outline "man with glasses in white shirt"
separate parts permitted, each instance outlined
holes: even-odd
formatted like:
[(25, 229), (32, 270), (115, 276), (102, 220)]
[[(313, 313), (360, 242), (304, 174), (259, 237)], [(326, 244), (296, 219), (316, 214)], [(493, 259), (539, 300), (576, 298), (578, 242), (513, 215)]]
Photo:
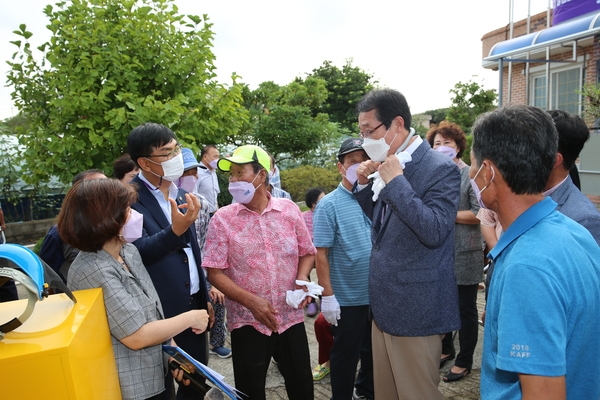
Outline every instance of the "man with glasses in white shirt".
[[(201, 266), (201, 255), (196, 236), (194, 224), (199, 214), (200, 206), (198, 198), (182, 189), (178, 189), (175, 183), (183, 174), (184, 166), (180, 146), (177, 142), (175, 134), (166, 126), (153, 123), (146, 123), (133, 129), (127, 140), (127, 150), (140, 169), (140, 173), (131, 182), (137, 185), (138, 201), (130, 206), (143, 215), (144, 235), (134, 242), (151, 277), (161, 301), (166, 319), (193, 309), (212, 309), (208, 304), (207, 286)], [(190, 328), (173, 338), (178, 346), (202, 363), (207, 364), (208, 358), (208, 345), (206, 333), (195, 335)], [(198, 392), (190, 386), (180, 385), (177, 394), (177, 399), (200, 399)], [(166, 386), (173, 382), (168, 374)], [(211, 326), (214, 321), (211, 315)]]

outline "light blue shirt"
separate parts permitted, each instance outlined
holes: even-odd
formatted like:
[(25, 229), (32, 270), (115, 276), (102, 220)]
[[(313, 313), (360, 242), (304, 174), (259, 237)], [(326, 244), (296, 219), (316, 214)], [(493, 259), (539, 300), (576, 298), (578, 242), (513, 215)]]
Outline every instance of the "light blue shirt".
[[(190, 294), (195, 294), (200, 290), (199, 277), (197, 265), (190, 242), (187, 247), (183, 249), (188, 257), (188, 262), (190, 277)], [(149, 190), (155, 197), (164, 214), (169, 222), (172, 223), (171, 212), (171, 203), (166, 199), (161, 191), (150, 183), (145, 177), (143, 173), (139, 173), (139, 177), (147, 186), (151, 190)], [(169, 190), (169, 198), (176, 199), (178, 192), (177, 186), (172, 181)]]
[(371, 247), (371, 222), (363, 212), (353, 194), (340, 183), (336, 189), (327, 195), (318, 203), (313, 215), (314, 247), (329, 248), (330, 280), (336, 298), (341, 306), (360, 306), (369, 304), (368, 288)]

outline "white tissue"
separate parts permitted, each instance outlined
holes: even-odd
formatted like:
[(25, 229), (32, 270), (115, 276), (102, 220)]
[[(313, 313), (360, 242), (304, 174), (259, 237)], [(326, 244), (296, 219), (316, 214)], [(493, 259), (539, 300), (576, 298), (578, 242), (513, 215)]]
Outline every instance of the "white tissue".
[[(378, 171), (368, 176), (368, 179), (373, 179), (372, 192), (373, 190), (373, 198), (372, 196), (373, 201), (377, 201), (380, 192), (386, 185), (380, 175)], [(413, 160), (410, 154), (406, 152), (401, 152), (395, 155), (398, 159), (403, 169), (405, 168), (405, 164)]]

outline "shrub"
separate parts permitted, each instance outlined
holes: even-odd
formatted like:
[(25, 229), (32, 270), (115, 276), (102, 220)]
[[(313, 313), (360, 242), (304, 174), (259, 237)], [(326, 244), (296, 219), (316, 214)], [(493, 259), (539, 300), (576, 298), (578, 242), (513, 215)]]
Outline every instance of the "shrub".
[(310, 166), (306, 165), (295, 168), (281, 171), (281, 178), (282, 188), (288, 192), (292, 197), (293, 201), (297, 202), (304, 201), (305, 194), (308, 189), (315, 187), (319, 187), (323, 189), (326, 194), (335, 189), (341, 180), (341, 176), (335, 167), (325, 168)]

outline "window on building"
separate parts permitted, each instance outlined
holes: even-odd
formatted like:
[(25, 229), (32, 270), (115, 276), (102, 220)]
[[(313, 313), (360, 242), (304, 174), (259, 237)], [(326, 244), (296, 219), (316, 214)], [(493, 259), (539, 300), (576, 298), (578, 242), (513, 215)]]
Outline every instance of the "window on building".
[[(581, 88), (582, 83), (581, 78), (581, 67), (564, 69), (550, 73), (550, 89), (549, 93), (550, 99), (550, 109), (562, 109), (579, 115), (581, 111), (581, 96), (578, 92)], [(533, 105), (542, 109), (546, 110), (547, 83), (545, 74), (536, 74), (532, 79), (532, 101)]]

